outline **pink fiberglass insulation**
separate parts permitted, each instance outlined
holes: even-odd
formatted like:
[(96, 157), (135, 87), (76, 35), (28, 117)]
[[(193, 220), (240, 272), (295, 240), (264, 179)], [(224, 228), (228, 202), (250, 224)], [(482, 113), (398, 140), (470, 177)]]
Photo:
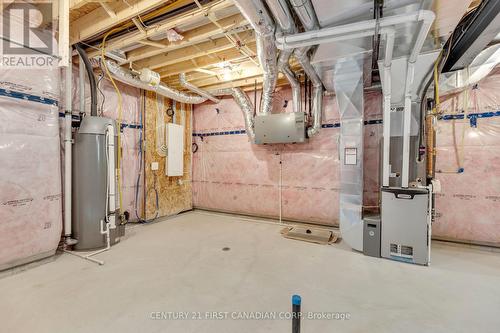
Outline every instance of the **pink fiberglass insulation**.
[[(500, 168), (500, 101), (498, 93), (500, 89), (500, 71), (497, 69), (476, 85), (464, 91), (442, 97), (441, 111), (445, 115), (458, 115), (463, 118), (464, 111), (468, 114), (467, 119), (449, 120), (439, 120), (437, 127), (437, 149), (436, 178), (441, 181), (442, 192), (437, 194), (436, 203), (437, 218), (433, 226), (433, 234), (438, 237), (469, 242), (478, 242), (488, 244), (500, 245)], [(458, 173), (458, 168), (463, 168), (463, 172)], [(467, 103), (468, 107), (464, 108)]]
[[(137, 187), (137, 180), (141, 164), (141, 160), (139, 154), (139, 144), (140, 134), (142, 130), (140, 115), (141, 109), (140, 102), (141, 90), (136, 88), (116, 82), (122, 97), (122, 121), (121, 144), (122, 150), (121, 169), (122, 191), (122, 212), (128, 211), (132, 219), (137, 219), (135, 211), (137, 206), (137, 213), (140, 217), (143, 207), (143, 179), (141, 178)], [(100, 75), (95, 75), (98, 82), (98, 114), (109, 118), (118, 120), (118, 104), (119, 106), (118, 96), (115, 89), (107, 77), (101, 79)], [(78, 74), (78, 70), (74, 68), (73, 75), (73, 105), (74, 115), (78, 114), (79, 108), (80, 92)], [(86, 84), (85, 93), (85, 113), (90, 115), (90, 90), (87, 78), (87, 74), (85, 73)], [(60, 125), (64, 127), (62, 119)], [(137, 205), (136, 204), (136, 191), (137, 193)]]
[(0, 149), (2, 163), (0, 165), (0, 243), (0, 270), (53, 254), (59, 242), (62, 229), (62, 207), (59, 130), (58, 123), (59, 69), (37, 69), (3, 68), (0, 72)]
[[(282, 194), (282, 218), (324, 224), (336, 224), (338, 217), (339, 162), (337, 148), (338, 128), (332, 127), (323, 128), (318, 136), (310, 139), (308, 143), (264, 146), (249, 144), (246, 134), (231, 134), (231, 131), (244, 129), (243, 117), (239, 108), (230, 98), (225, 98), (217, 105), (208, 102), (194, 107), (194, 141), (200, 147), (193, 157), (193, 199), (195, 207), (261, 216), (279, 217), (280, 189)], [(437, 123), (437, 179), (441, 181), (443, 191), (436, 196), (437, 217), (433, 227), (433, 235), (440, 238), (486, 244), (500, 245), (500, 145), (500, 101), (497, 94), (500, 89), (500, 70), (497, 69), (468, 91), (441, 97), (441, 109), (445, 117)], [(364, 179), (364, 206), (378, 205), (379, 196), (379, 142), (382, 136), (381, 124), (365, 124)], [(382, 119), (381, 94), (368, 92), (365, 96), (365, 121)], [(339, 118), (335, 97), (325, 97), (323, 124), (338, 124)], [(291, 100), (290, 90), (280, 90), (273, 109), (291, 112), (291, 103), (284, 109), (284, 100)], [(469, 103), (467, 120), (451, 120), (446, 115), (463, 115), (463, 105), (468, 96)], [(457, 173), (459, 167), (465, 168), (463, 173)], [(280, 183), (280, 159), (281, 163), (281, 188)]]
[[(193, 199), (195, 207), (261, 216), (280, 217), (280, 191), (282, 219), (296, 220), (333, 225), (338, 224), (339, 164), (337, 146), (339, 132), (337, 127), (323, 128), (319, 135), (302, 144), (254, 145), (249, 143), (247, 134), (234, 134), (234, 131), (245, 129), (242, 112), (231, 98), (225, 98), (217, 105), (208, 102), (194, 107), (193, 139), (200, 149), (193, 155)], [(380, 124), (365, 125), (365, 164), (377, 171), (378, 165), (378, 150), (377, 143), (380, 137)], [(365, 173), (365, 205), (376, 205), (378, 200), (378, 173)], [(334, 126), (340, 121), (335, 97), (325, 97), (323, 124)], [(380, 94), (369, 93), (364, 96), (368, 102), (364, 116), (368, 120), (381, 118)], [(291, 112), (291, 90), (285, 89), (275, 94), (273, 111)], [(249, 94), (252, 101), (253, 94)]]

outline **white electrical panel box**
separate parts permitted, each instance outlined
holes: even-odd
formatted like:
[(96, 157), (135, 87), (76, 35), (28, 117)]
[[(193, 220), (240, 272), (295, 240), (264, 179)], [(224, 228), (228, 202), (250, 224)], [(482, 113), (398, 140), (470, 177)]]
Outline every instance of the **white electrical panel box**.
[(165, 132), (166, 136), (167, 155), (166, 162), (166, 176), (183, 176), (183, 170), (184, 136), (184, 128), (183, 126), (171, 123), (167, 123)]

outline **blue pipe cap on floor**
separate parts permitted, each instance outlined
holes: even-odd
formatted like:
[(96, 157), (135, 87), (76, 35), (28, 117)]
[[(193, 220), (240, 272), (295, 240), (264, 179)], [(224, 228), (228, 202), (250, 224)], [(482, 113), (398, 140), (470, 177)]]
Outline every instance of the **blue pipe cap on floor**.
[(293, 295), (292, 298), (292, 304), (295, 305), (301, 305), (301, 297), (298, 295)]

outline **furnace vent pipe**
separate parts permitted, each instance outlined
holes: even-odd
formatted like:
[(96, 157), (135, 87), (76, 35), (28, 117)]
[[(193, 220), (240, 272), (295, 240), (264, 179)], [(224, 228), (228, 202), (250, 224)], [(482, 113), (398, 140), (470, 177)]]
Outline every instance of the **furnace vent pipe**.
[(246, 19), (250, 23), (256, 34), (257, 48), (257, 55), (260, 65), (263, 70), (263, 79), (262, 98), (260, 108), (260, 113), (265, 114), (270, 114), (272, 109), (272, 100), (277, 81), (278, 72), (277, 67), (277, 51), (275, 43), (275, 25), (265, 6), (261, 0), (234, 0), (235, 4)]
[[(311, 64), (308, 54), (311, 46), (307, 46), (305, 47), (301, 47), (294, 50), (295, 57), (304, 70), (304, 71), (311, 81), (313, 85), (313, 96), (312, 105), (313, 123), (311, 127), (309, 127), (307, 131), (308, 137), (312, 137), (320, 132), (322, 122), (323, 86), (320, 78)], [(291, 3), (295, 11), (306, 31), (314, 31), (320, 28), (313, 6), (310, 0), (290, 0)]]
[[(75, 44), (75, 48), (80, 57), (80, 61), (83, 61), (86, 69), (89, 81), (91, 100), (91, 116), (97, 116), (97, 87), (95, 78), (93, 68), (87, 55), (85, 51), (80, 44)], [(84, 110), (80, 110), (80, 112), (84, 112)]]
[(181, 73), (180, 75), (179, 73), (179, 79), (181, 86), (187, 89), (216, 103), (220, 102), (221, 101), (208, 92), (192, 84), (187, 81), (185, 73)]
[[(280, 52), (278, 60), (278, 71), (282, 73), (290, 84), (292, 91), (292, 100), (293, 112), (301, 112), (300, 84), (295, 75), (290, 68), (289, 64), (289, 60), (294, 50), (284, 50)], [(265, 0), (275, 20), (278, 24), (282, 33), (292, 34), (297, 32), (297, 28), (291, 19), (291, 13), (286, 0)]]
[(408, 59), (405, 89), (404, 117), (403, 120), (403, 151), (402, 176), (401, 180), (403, 189), (409, 186), (409, 174), (410, 152), (410, 146), (411, 114), (412, 97), (413, 93), (412, 88), (414, 80), (415, 63), (425, 41), (427, 35), (435, 18), (435, 14), (431, 11), (426, 11), (422, 10), (418, 12), (417, 20), (422, 22), (413, 46), (412, 50)]

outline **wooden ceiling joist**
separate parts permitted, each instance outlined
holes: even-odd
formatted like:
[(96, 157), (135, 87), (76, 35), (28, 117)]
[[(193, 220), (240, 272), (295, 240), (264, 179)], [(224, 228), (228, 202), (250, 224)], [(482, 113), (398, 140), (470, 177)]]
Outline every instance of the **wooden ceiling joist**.
[[(161, 54), (165, 52), (169, 52), (186, 46), (204, 41), (214, 35), (219, 34), (221, 29), (210, 23), (182, 33), (183, 39), (176, 42), (161, 42), (164, 46), (163, 50), (156, 47), (143, 47), (127, 52), (127, 57), (129, 61), (134, 62)], [(220, 20), (219, 23), (226, 29), (234, 29), (242, 27), (248, 23), (241, 14), (236, 14)]]
[[(228, 50), (220, 52), (214, 53), (215, 57), (210, 57), (204, 56), (192, 59), (195, 61), (196, 65), (193, 65), (193, 62), (191, 60), (180, 62), (174, 64), (158, 70), (161, 77), (165, 77), (178, 74), (184, 72), (188, 72), (193, 71), (198, 68), (202, 68), (214, 65), (224, 61), (229, 61), (244, 58), (238, 50), (233, 48)], [(249, 43), (248, 47), (256, 53), (256, 47), (255, 43)]]
[[(70, 27), (71, 32), (70, 39), (70, 43), (73, 44), (84, 40), (104, 32), (122, 23), (130, 20), (140, 14), (153, 9), (165, 3), (165, 0), (142, 0), (129, 6), (121, 2), (109, 4), (109, 8), (116, 12), (116, 17), (110, 17), (106, 9), (101, 6), (101, 7), (82, 17), (73, 22)], [(192, 2), (189, 0), (177, 0), (170, 3), (171, 10), (179, 8)]]
[[(144, 39), (151, 37), (160, 32), (169, 30), (179, 25), (191, 22), (194, 20), (204, 16), (207, 9), (203, 10), (197, 8), (178, 15), (161, 24), (157, 25), (153, 28), (146, 30), (146, 33), (138, 32), (110, 40), (106, 43), (106, 49), (110, 51), (123, 48), (137, 43)], [(218, 10), (226, 8), (234, 4), (229, 0), (217, 0), (205, 6), (209, 10)], [(89, 57), (95, 56), (99, 53), (95, 51), (89, 53)], [(180, 1), (185, 1), (183, 0), (179, 0), (174, 3), (175, 4)]]
[[(212, 54), (234, 48), (233, 44), (224, 37), (222, 37), (217, 39), (211, 40), (197, 44), (178, 49), (159, 55), (133, 63), (134, 67), (141, 68), (147, 67), (154, 70), (180, 62), (204, 56), (210, 57)], [(253, 42), (252, 38), (249, 42)]]

